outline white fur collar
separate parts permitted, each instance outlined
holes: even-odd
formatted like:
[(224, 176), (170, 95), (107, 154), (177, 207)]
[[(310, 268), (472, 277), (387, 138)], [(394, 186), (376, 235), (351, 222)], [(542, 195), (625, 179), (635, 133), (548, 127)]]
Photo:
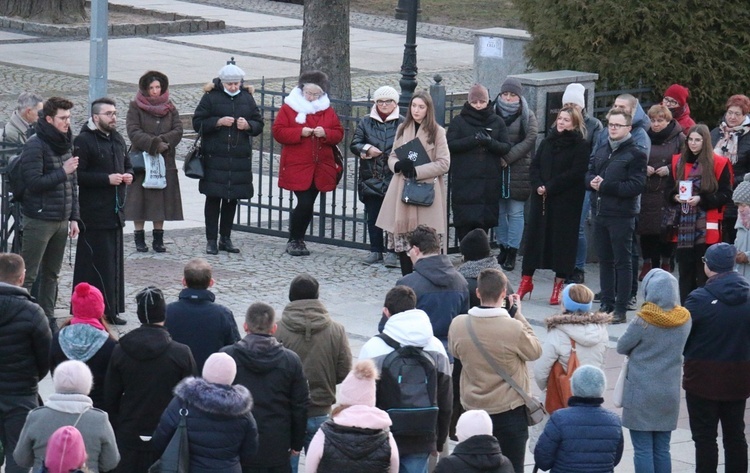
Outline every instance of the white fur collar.
[(306, 114), (313, 114), (328, 109), (330, 106), (330, 101), (326, 93), (319, 98), (311, 102), (305, 99), (301, 89), (299, 87), (295, 87), (284, 100), (284, 103), (293, 109), (297, 114), (295, 121), (300, 124), (306, 123)]
[(489, 317), (505, 317), (510, 318), (510, 316), (506, 309), (497, 307), (489, 308), (472, 307), (468, 312), (469, 315), (476, 317), (486, 318)]

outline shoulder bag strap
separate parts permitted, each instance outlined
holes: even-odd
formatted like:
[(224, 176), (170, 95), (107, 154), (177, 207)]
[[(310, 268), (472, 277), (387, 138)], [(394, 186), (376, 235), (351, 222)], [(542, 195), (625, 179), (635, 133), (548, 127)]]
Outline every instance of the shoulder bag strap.
[(91, 407), (86, 407), (79, 415), (78, 417), (72, 426), (75, 427), (77, 427), (77, 425), (82, 417)]
[(401, 349), (401, 344), (393, 339), (393, 338), (383, 333), (380, 333), (375, 336), (383, 340), (387, 345), (397, 351), (400, 347)]
[(476, 334), (471, 320), (471, 316), (466, 316), (466, 324), (468, 332), (474, 343), (484, 358), (497, 374), (501, 376), (508, 384), (520, 394), (526, 404), (532, 403), (531, 399), (528, 395), (497, 363), (489, 354), (479, 340)]

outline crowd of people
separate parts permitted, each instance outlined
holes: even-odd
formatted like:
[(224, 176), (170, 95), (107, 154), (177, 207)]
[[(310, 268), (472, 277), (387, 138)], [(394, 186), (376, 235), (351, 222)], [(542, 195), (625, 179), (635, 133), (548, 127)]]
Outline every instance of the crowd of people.
[[(23, 94), (2, 135), (24, 142), (19, 160), (25, 193), (20, 201), (24, 224), (22, 255), (0, 254), (0, 340), (0, 434), (9, 473), (34, 470), (146, 472), (158, 461), (186, 425), (191, 472), (296, 473), (303, 450), (307, 472), (522, 471), (529, 438), (537, 467), (555, 472), (613, 471), (623, 455), (623, 426), (631, 432), (636, 472), (670, 472), (669, 440), (677, 422), (682, 381), (695, 446), (697, 471), (717, 471), (717, 424), (722, 424), (727, 471), (748, 471), (743, 411), (750, 392), (750, 284), (746, 279), (750, 240), (750, 98), (732, 95), (720, 125), (713, 130), (689, 117), (688, 89), (675, 83), (646, 114), (633, 95), (617, 96), (605, 126), (586, 113), (584, 86), (569, 84), (552, 128), (541, 131), (517, 78), (507, 78), (493, 103), (485, 86), (474, 84), (461, 111), (446, 130), (437, 123), (431, 95), (417, 90), (400, 116), (395, 88), (377, 88), (372, 109), (359, 123), (349, 148), (361, 161), (357, 193), (364, 204), (371, 248), (363, 263), (401, 268), (402, 277), (386, 295), (377, 334), (364, 344), (355, 363), (344, 327), (333, 319), (319, 298), (319, 281), (304, 273), (290, 281), (289, 302), (278, 321), (273, 307), (259, 301), (247, 307), (241, 335), (231, 310), (215, 302), (211, 264), (197, 257), (185, 265), (180, 299), (167, 305), (161, 289), (146, 286), (135, 298), (140, 326), (117, 339), (109, 327), (125, 324), (123, 227), (126, 219), (135, 222), (135, 250), (146, 253), (145, 221), (153, 222), (152, 250), (164, 253), (164, 221), (183, 219), (175, 151), (184, 131), (163, 73), (149, 70), (141, 77), (125, 123), (131, 147), (117, 130), (116, 101), (102, 97), (91, 104), (89, 118), (73, 139), (70, 100)], [(192, 122), (201, 139), (207, 255), (240, 252), (230, 238), (238, 200), (253, 197), (252, 138), (264, 130), (264, 121), (242, 70), (231, 61), (206, 85)], [(305, 238), (319, 193), (335, 190), (341, 170), (337, 157), (344, 130), (328, 96), (328, 77), (321, 71), (307, 71), (285, 99), (271, 130), (281, 147), (279, 186), (295, 195), (286, 251), (290, 256), (309, 256)], [(627, 322), (626, 312), (636, 310), (616, 349), (629, 359), (622, 389), (622, 417), (603, 408), (608, 324)], [(561, 311), (545, 321), (548, 333), (543, 343), (523, 315), (522, 300), (532, 294), (536, 270), (555, 271), (550, 303)], [(58, 278), (68, 236), (77, 240), (70, 319), (60, 328), (54, 315)], [(535, 362), (533, 379), (546, 394), (565, 377), (564, 404), (539, 421), (532, 414), (530, 362)], [(583, 285), (586, 243), (581, 230), (591, 212), (600, 276), (598, 294)], [(163, 162), (165, 187), (154, 189), (134, 166), (139, 154)], [(447, 253), (449, 179), (452, 221), (465, 263), (456, 269)], [(55, 394), (41, 403), (37, 383), (51, 371)], [(519, 288), (512, 290), (504, 271), (514, 271), (519, 254), (523, 256)], [(499, 254), (493, 257), (489, 235), (494, 232)], [(643, 305), (633, 303), (641, 281)], [(460, 442), (450, 454), (447, 439)]]

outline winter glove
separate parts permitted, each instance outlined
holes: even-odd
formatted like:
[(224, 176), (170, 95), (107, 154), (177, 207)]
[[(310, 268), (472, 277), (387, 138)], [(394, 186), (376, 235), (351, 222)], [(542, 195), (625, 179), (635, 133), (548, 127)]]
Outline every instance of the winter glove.
[(415, 167), (413, 161), (407, 159), (403, 159), (396, 163), (394, 167), (396, 173), (401, 173), (405, 177), (409, 178), (416, 177), (416, 172)]
[(475, 138), (479, 143), (482, 147), (487, 147), (491, 144), (492, 140), (492, 139), (486, 131), (482, 130), (483, 131), (479, 131), (475, 134)]

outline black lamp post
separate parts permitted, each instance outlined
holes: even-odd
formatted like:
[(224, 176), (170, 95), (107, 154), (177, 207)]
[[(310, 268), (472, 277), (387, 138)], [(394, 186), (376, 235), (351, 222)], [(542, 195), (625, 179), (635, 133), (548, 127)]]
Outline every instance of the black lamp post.
[(401, 89), (401, 93), (399, 101), (399, 105), (403, 108), (407, 107), (416, 88), (417, 84), (416, 75), (417, 77), (416, 28), (419, 0), (399, 0), (399, 6), (403, 3), (408, 3), (408, 9), (406, 41), (404, 48), (404, 52), (401, 70), (402, 77), (399, 82)]
[[(395, 9), (395, 18), (402, 20), (407, 20), (408, 18), (409, 7), (413, 0), (398, 0), (398, 3)], [(417, 16), (421, 12), (420, 5), (420, 0), (416, 0), (417, 8)]]

